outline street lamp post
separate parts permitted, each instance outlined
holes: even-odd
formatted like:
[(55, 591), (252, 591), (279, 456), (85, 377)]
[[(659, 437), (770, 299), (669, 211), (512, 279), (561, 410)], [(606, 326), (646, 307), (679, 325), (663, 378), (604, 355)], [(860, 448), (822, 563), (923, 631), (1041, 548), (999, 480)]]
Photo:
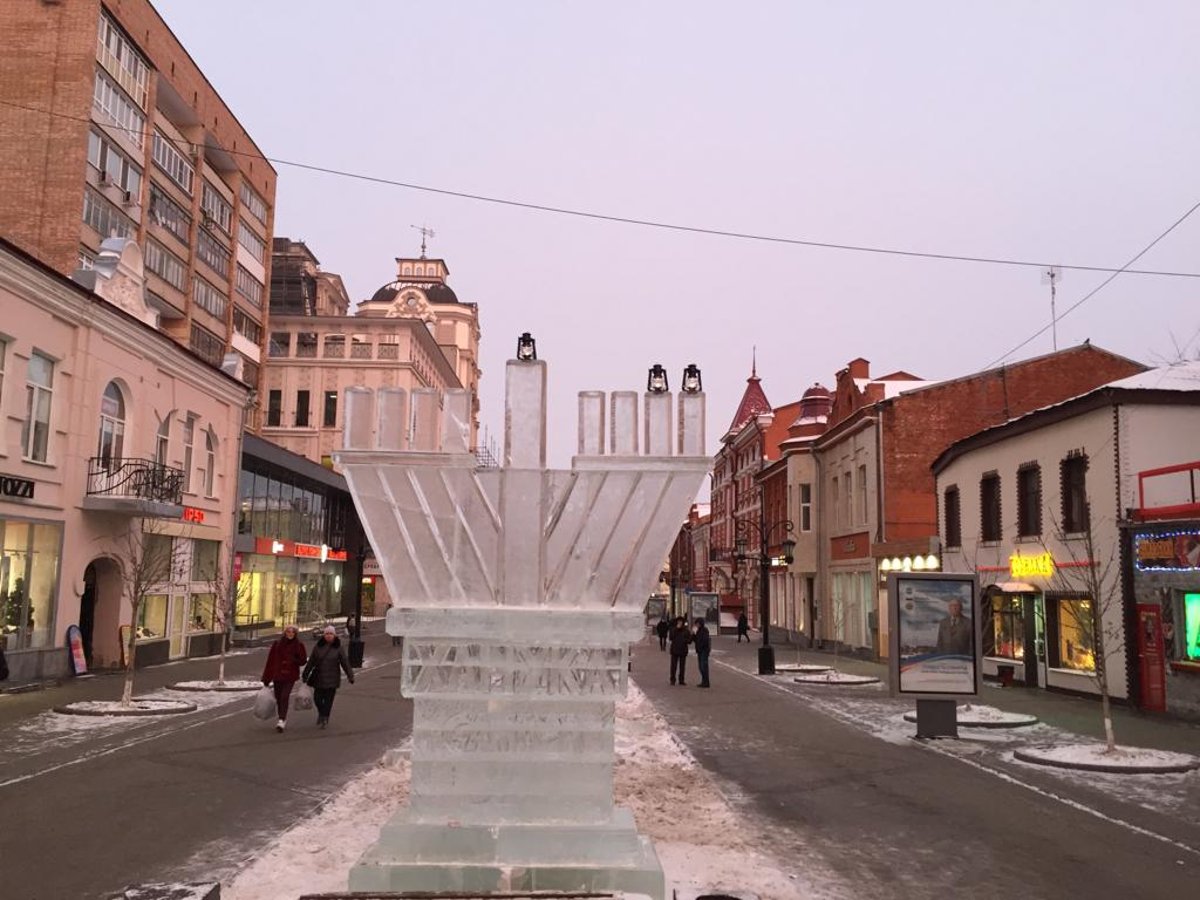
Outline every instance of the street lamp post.
[[(795, 530), (792, 520), (782, 520), (767, 525), (765, 505), (760, 506), (759, 521), (755, 524), (750, 518), (735, 521), (735, 548), (738, 561), (755, 560), (755, 554), (748, 553), (748, 536), (757, 533), (758, 539), (757, 561), (759, 566), (760, 613), (763, 642), (758, 655), (758, 674), (775, 674), (774, 650), (770, 642), (770, 596), (769, 577), (772, 560), (768, 552), (772, 535), (779, 531), (786, 535)], [(789, 565), (792, 561), (796, 541), (785, 537), (780, 543), (783, 558)]]

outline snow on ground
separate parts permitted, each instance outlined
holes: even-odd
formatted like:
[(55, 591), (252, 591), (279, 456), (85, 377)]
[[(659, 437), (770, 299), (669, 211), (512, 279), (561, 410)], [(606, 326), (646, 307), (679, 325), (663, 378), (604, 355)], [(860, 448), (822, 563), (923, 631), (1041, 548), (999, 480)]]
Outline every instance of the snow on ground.
[[(839, 896), (828, 888), (816, 889), (756, 850), (765, 840), (759, 826), (737, 813), (638, 688), (631, 684), (628, 698), (617, 705), (615, 787), (615, 804), (632, 809), (640, 833), (652, 838), (668, 879), (668, 891), (702, 888), (714, 891), (753, 892), (764, 900), (809, 900)], [(224, 900), (289, 900), (302, 894), (344, 890), (349, 869), (376, 839), (381, 826), (407, 802), (410, 768), (407, 759), (392, 767), (375, 766), (325, 803), (319, 812), (281, 836), (269, 849), (242, 869), (221, 893)]]
[(1077, 742), (1052, 745), (1020, 748), (1024, 762), (1043, 762), (1048, 765), (1078, 766), (1085, 768), (1127, 769), (1136, 771), (1141, 768), (1176, 768), (1185, 766), (1194, 768), (1198, 762), (1196, 757), (1187, 754), (1146, 748), (1129, 747), (1119, 745), (1110, 753), (1106, 751), (1106, 745), (1094, 742)]

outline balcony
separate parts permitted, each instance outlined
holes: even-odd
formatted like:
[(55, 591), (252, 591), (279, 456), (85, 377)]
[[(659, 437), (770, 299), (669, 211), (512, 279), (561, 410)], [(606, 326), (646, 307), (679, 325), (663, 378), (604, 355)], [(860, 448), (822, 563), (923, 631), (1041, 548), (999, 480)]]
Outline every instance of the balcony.
[(146, 459), (94, 457), (89, 460), (87, 487), (83, 505), (85, 509), (167, 518), (179, 518), (182, 514), (183, 471)]

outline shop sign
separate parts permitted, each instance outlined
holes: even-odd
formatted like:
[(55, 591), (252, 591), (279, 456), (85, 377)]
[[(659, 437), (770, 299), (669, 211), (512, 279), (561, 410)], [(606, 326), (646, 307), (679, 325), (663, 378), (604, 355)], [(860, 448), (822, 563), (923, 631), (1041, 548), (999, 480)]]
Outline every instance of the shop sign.
[(302, 543), (296, 543), (294, 549), (294, 556), (298, 558), (315, 559), (322, 559), (322, 546)]
[(87, 673), (87, 662), (81, 632), (77, 625), (70, 625), (67, 630), (66, 637), (71, 667), (74, 675), (82, 675)]
[(294, 545), (291, 541), (284, 541), (267, 538), (257, 538), (255, 541), (255, 553), (263, 555), (290, 555), (290, 552)]
[(0, 474), (0, 496), (32, 500), (34, 496), (35, 481)]
[(1200, 569), (1200, 531), (1184, 531), (1176, 532), (1135, 535), (1135, 552), (1137, 569), (1144, 570), (1186, 571)]
[(382, 577), (382, 571), (378, 561), (375, 557), (371, 556), (365, 559), (363, 565), (363, 573), (364, 577)]
[(200, 509), (184, 506), (181, 516), (182, 520), (196, 524), (203, 524), (205, 519), (205, 512)]
[(322, 562), (333, 561), (345, 561), (348, 553), (344, 550), (335, 550), (325, 544), (317, 545), (297, 543), (294, 546), (294, 555), (299, 558), (317, 559)]
[(1019, 553), (1015, 553), (1010, 556), (1009, 569), (1011, 576), (1014, 580), (1019, 580), (1032, 577), (1039, 577), (1048, 578), (1053, 577), (1055, 570), (1055, 563), (1051, 553), (1047, 552), (1033, 556), (1024, 556)]

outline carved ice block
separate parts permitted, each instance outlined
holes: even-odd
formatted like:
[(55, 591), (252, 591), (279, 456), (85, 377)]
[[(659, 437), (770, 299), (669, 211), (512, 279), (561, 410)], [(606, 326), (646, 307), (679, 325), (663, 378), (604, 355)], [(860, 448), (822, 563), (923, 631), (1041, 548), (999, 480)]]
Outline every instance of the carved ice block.
[(376, 444), (378, 449), (398, 451), (407, 449), (409, 424), (406, 389), (396, 387), (385, 387), (378, 391), (376, 397)]
[(364, 387), (347, 387), (344, 393), (343, 438), (345, 448), (368, 449), (373, 446), (372, 437), (374, 422), (374, 412), (375, 394), (371, 389)]
[(469, 450), (471, 398), (468, 392), (419, 389), (411, 394), (413, 433), (406, 450), (391, 420), (404, 401), (381, 390), (377, 425), (368, 396), (347, 404), (346, 449), (337, 455), (395, 603), (387, 617), (387, 632), (405, 637), (401, 690), (414, 704), (410, 806), (383, 829), (379, 841), (350, 873), (354, 890), (441, 890), (499, 888), (566, 890), (626, 889), (662, 898), (665, 884), (653, 848), (612, 800), (614, 702), (628, 690), (628, 644), (643, 635), (643, 606), (675, 535), (709, 468), (703, 449), (703, 396), (681, 395), (678, 402), (678, 453), (672, 437), (672, 397), (647, 394), (641, 411), (636, 391), (612, 392), (607, 424), (603, 392), (580, 393), (578, 451), (569, 470), (546, 470), (546, 368), (543, 361), (512, 361), (506, 367), (504, 467), (480, 468)]

